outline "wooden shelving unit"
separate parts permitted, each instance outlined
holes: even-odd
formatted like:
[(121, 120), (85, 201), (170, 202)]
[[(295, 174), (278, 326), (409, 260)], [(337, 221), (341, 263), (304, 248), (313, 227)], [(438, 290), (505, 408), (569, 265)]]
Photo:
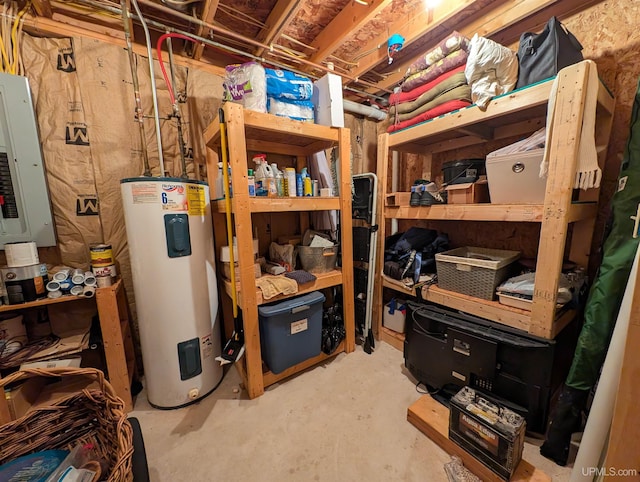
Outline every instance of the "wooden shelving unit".
[[(245, 354), (236, 365), (242, 375), (249, 397), (254, 398), (263, 394), (266, 387), (343, 352), (352, 352), (355, 348), (354, 304), (353, 299), (353, 267), (350, 171), (348, 162), (340, 162), (339, 174), (340, 182), (338, 197), (284, 198), (249, 197), (248, 193), (247, 170), (247, 151), (253, 151), (297, 157), (297, 169), (306, 165), (306, 156), (334, 146), (338, 148), (339, 160), (350, 159), (350, 143), (349, 130), (305, 123), (243, 109), (239, 104), (227, 103), (223, 106), (228, 142), (228, 150), (233, 190), (232, 207), (234, 231), (238, 241), (239, 280), (237, 280), (238, 303), (244, 324)], [(342, 268), (318, 276), (315, 282), (303, 285), (295, 295), (278, 296), (265, 301), (255, 283), (253, 250), (250, 241), (253, 237), (252, 213), (298, 213), (300, 234), (309, 224), (308, 212), (334, 210), (340, 211)], [(276, 375), (270, 372), (262, 362), (258, 316), (258, 306), (264, 303), (278, 301), (305, 293), (340, 285), (343, 289), (343, 306), (346, 338), (331, 356), (322, 354), (290, 368)], [(220, 146), (220, 123), (217, 117), (205, 131), (204, 138), (207, 149), (209, 184), (214, 185)], [(227, 244), (224, 201), (214, 201), (212, 205), (214, 235), (217, 247)], [(233, 287), (229, 281), (220, 279), (225, 330), (229, 331), (232, 320), (230, 297)]]
[[(380, 222), (378, 271), (382, 273), (386, 222), (391, 219), (449, 221), (484, 221), (540, 223), (540, 229), (534, 299), (531, 312), (440, 289), (435, 285), (423, 290), (422, 297), (429, 301), (501, 323), (552, 340), (576, 315), (572, 310), (557, 311), (555, 301), (569, 227), (573, 223), (573, 232), (568, 250), (569, 258), (582, 267), (587, 267), (596, 215), (599, 188), (580, 193), (579, 201), (572, 200), (574, 179), (578, 160), (578, 146), (584, 113), (584, 98), (589, 87), (587, 67), (583, 64), (577, 64), (560, 74), (554, 121), (555, 133), (549, 155), (550, 164), (544, 203), (539, 205), (500, 205), (496, 204), (440, 205), (428, 207), (384, 206), (388, 194), (381, 190), (378, 200), (380, 208)], [(390, 134), (380, 134), (378, 142), (378, 175), (384, 180), (389, 175), (389, 151), (420, 153), (438, 153), (517, 136), (525, 136), (544, 126), (552, 81), (546, 81), (493, 99), (484, 112), (474, 105), (439, 117), (413, 127)], [(603, 166), (613, 118), (614, 99), (603, 84), (599, 82), (596, 116), (596, 144), (600, 166)], [(379, 337), (390, 338), (382, 329), (383, 287), (412, 296), (416, 293), (381, 277), (376, 286), (374, 313)]]
[[(133, 400), (131, 392), (131, 383), (137, 373), (130, 323), (129, 310), (123, 283), (120, 279), (111, 287), (97, 288), (95, 298), (103, 341), (109, 381), (118, 396), (124, 401), (127, 412), (133, 410)], [(59, 298), (53, 299), (48, 298), (20, 304), (0, 306), (0, 312), (15, 311), (37, 308), (88, 299), (81, 296), (66, 295)], [(9, 422), (11, 420), (2, 419), (2, 414), (8, 414), (8, 409), (4, 410), (0, 406), (0, 424)], [(5, 397), (0, 395), (0, 404), (6, 405)]]

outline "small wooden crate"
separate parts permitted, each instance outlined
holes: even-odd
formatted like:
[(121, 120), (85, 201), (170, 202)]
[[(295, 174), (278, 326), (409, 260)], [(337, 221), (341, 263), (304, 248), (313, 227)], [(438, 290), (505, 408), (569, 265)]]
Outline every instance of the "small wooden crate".
[(385, 206), (410, 206), (410, 198), (411, 192), (395, 192), (386, 195), (385, 202)]

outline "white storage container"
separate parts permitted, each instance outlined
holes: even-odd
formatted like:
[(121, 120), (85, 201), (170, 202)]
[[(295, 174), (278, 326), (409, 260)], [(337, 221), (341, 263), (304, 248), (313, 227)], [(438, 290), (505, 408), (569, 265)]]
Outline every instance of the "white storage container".
[(544, 200), (546, 187), (546, 178), (539, 178), (540, 164), (543, 158), (544, 149), (537, 149), (529, 151), (498, 155), (488, 154), (486, 158), (486, 170), (489, 187), (491, 203), (496, 204), (542, 204)]
[[(406, 309), (405, 300), (395, 299), (385, 305), (383, 316), (383, 326), (399, 333), (405, 333)], [(395, 305), (392, 314), (391, 309), (391, 304), (393, 301)]]

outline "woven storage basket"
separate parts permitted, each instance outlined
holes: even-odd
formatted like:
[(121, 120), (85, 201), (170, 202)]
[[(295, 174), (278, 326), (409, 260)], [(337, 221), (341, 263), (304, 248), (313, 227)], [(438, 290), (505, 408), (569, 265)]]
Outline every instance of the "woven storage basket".
[[(7, 385), (35, 377), (60, 378), (64, 379), (81, 377), (96, 382), (98, 387), (83, 390), (54, 401), (51, 405), (35, 408), (17, 420), (0, 426), (0, 465), (22, 456), (44, 450), (57, 449), (70, 449), (78, 443), (92, 443), (100, 457), (107, 461), (109, 468), (106, 479), (110, 482), (133, 482), (132, 464), (133, 444), (132, 427), (127, 419), (124, 409), (124, 403), (115, 393), (114, 389), (105, 379), (101, 371), (93, 369), (58, 368), (56, 369), (31, 369), (16, 372), (0, 380), (0, 388), (4, 389)], [(105, 480), (104, 473), (101, 480)]]
[(438, 279), (438, 287), (448, 290), (483, 299), (492, 300), (497, 286), (509, 277), (511, 265), (520, 257), (520, 252), (493, 249), (469, 247), (463, 247), (441, 253), (435, 255)]

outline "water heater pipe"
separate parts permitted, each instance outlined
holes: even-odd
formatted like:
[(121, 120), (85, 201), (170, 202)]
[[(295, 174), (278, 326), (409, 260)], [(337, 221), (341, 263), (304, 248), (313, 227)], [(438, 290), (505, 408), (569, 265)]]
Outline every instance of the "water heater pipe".
[(344, 99), (343, 101), (344, 109), (347, 112), (359, 114), (378, 121), (384, 121), (387, 117), (387, 113), (381, 110), (374, 107), (368, 106)]

